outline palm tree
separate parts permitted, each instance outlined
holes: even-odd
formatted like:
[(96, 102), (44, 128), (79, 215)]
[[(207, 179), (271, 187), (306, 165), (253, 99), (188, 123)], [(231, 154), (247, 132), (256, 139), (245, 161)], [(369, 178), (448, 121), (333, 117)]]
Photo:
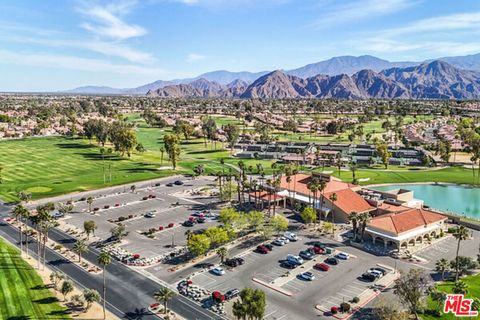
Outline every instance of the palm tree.
[(194, 233), (190, 230), (186, 230), (188, 231), (185, 231), (184, 235), (185, 235), (187, 241), (189, 241), (193, 234)]
[[(29, 256), (29, 245), (28, 247), (29, 241), (29, 233), (27, 228), (25, 231), (25, 244), (26, 254), (28, 258)], [(23, 220), (25, 221), (30, 220), (30, 210), (27, 210), (22, 213), (24, 213), (22, 217)]]
[[(332, 203), (332, 207), (333, 207), (338, 198), (336, 193), (332, 193), (329, 198)], [(335, 228), (334, 213), (332, 209), (332, 225), (333, 223), (332, 234), (334, 238), (335, 236)]]
[(353, 211), (353, 213), (352, 211), (348, 217), (348, 218), (352, 224), (352, 229), (354, 236), (354, 241), (358, 240), (357, 239), (358, 223), (359, 219), (359, 215), (357, 212)]
[(28, 212), (28, 209), (21, 204), (20, 204), (16, 206), (12, 212), (16, 219), (17, 223), (20, 222), (19, 227), (19, 235), (20, 249), (22, 253), (23, 251), (23, 239), (22, 221), (23, 217), (28, 213), (25, 212)]
[(159, 150), (161, 154), (161, 165), (160, 163), (161, 167), (163, 165), (163, 161), (165, 149), (162, 145), (159, 149)]
[(364, 212), (359, 214), (359, 221), (361, 225), (361, 239), (363, 242), (365, 230), (367, 225), (370, 221), (370, 216), (369, 212)]
[(92, 197), (88, 197), (86, 201), (89, 206), (89, 212), (93, 211), (92, 210), (93, 199)]
[(466, 282), (462, 281), (456, 281), (453, 288), (453, 292), (457, 294), (466, 294), (468, 291), (468, 286)]
[(221, 263), (223, 263), (228, 254), (228, 251), (226, 247), (221, 247), (216, 251), (217, 255), (221, 258)]
[(455, 268), (456, 272), (455, 282), (457, 282), (459, 277), (459, 262), (458, 257), (459, 259), (459, 253), (460, 245), (461, 241), (466, 240), (469, 238), (469, 234), (467, 229), (463, 226), (458, 226), (453, 233), (453, 236), (458, 240), (457, 244)]
[(98, 262), (101, 266), (102, 264), (103, 272), (103, 319), (107, 318), (106, 317), (106, 276), (105, 278), (106, 270), (106, 266), (111, 263), (111, 257), (109, 253), (104, 251), (103, 251), (99, 254), (98, 258)]
[(441, 272), (442, 280), (443, 282), (444, 280), (445, 272), (450, 268), (450, 264), (448, 260), (444, 258), (438, 260), (435, 265), (436, 267), (436, 271)]
[(77, 241), (76, 241), (72, 249), (78, 256), (79, 260), (80, 263), (81, 261), (81, 255), (86, 252), (88, 251), (88, 247), (84, 241), (83, 240), (79, 240)]
[(164, 306), (164, 314), (168, 313), (167, 312), (167, 302), (171, 299), (176, 295), (175, 292), (166, 287), (162, 287), (161, 289), (157, 290), (154, 294), (154, 299), (159, 302), (163, 302)]

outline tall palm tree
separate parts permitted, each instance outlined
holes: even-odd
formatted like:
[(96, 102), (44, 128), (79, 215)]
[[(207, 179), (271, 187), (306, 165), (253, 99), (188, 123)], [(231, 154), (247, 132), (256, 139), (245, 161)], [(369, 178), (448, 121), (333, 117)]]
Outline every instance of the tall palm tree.
[(453, 235), (457, 240), (456, 260), (455, 267), (456, 273), (455, 280), (457, 283), (459, 276), (459, 252), (461, 241), (466, 240), (469, 238), (469, 234), (467, 229), (463, 226), (460, 226), (455, 229)]
[[(25, 249), (27, 257), (29, 257), (29, 245), (28, 247), (29, 241), (29, 233), (27, 228), (25, 231)], [(27, 210), (22, 213), (24, 213), (22, 217), (23, 220), (26, 221), (30, 220), (30, 216), (31, 216), (30, 210)]]
[(369, 212), (364, 212), (359, 214), (359, 220), (361, 227), (361, 238), (362, 242), (363, 242), (365, 230), (368, 223), (370, 222), (371, 218)]
[(221, 263), (223, 263), (228, 254), (228, 251), (226, 247), (221, 247), (216, 251), (217, 255), (221, 258)]
[(162, 287), (154, 293), (154, 299), (159, 302), (163, 302), (164, 306), (164, 314), (168, 313), (167, 312), (167, 302), (171, 299), (176, 295), (175, 292), (166, 287)]
[(103, 319), (107, 318), (106, 317), (106, 266), (110, 264), (112, 259), (109, 253), (104, 251), (103, 251), (99, 254), (97, 262), (102, 266), (103, 270)]
[(79, 240), (77, 241), (76, 241), (72, 249), (78, 256), (79, 260), (80, 263), (81, 261), (81, 255), (86, 252), (88, 251), (88, 247), (84, 241), (83, 240)]
[(352, 211), (348, 217), (349, 220), (352, 224), (352, 229), (354, 236), (354, 241), (358, 240), (357, 239), (358, 223), (359, 219), (359, 215), (357, 212), (353, 211), (353, 213)]
[(439, 260), (438, 260), (435, 265), (436, 267), (436, 271), (441, 272), (442, 281), (444, 281), (445, 272), (449, 270), (450, 264), (448, 260), (444, 258), (443, 258)]
[(16, 206), (12, 212), (18, 224), (19, 221), (19, 235), (20, 249), (22, 253), (23, 251), (23, 238), (22, 221), (23, 217), (28, 213), (25, 212), (28, 212), (28, 209), (21, 204), (20, 204)]
[[(337, 195), (335, 192), (331, 194), (329, 198), (332, 203), (333, 207), (335, 203), (338, 199)], [(333, 237), (335, 237), (335, 228), (334, 213), (332, 209), (332, 221), (333, 225), (332, 232)]]

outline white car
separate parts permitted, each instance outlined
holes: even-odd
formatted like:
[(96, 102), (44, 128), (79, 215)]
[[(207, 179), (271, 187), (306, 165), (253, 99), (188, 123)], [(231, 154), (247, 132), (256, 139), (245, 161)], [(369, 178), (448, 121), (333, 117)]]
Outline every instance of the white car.
[(149, 211), (151, 212), (148, 212), (143, 216), (147, 218), (152, 218), (156, 216), (156, 215), (155, 211)]
[(300, 265), (304, 263), (304, 261), (301, 257), (289, 254), (288, 256), (287, 254), (287, 261), (289, 261), (296, 264)]
[(284, 241), (279, 238), (277, 239), (276, 239), (271, 243), (278, 246), (284, 246), (286, 244), (285, 241)]
[(350, 255), (347, 253), (341, 252), (337, 254), (336, 257), (343, 260), (347, 260), (350, 259)]
[(281, 240), (285, 242), (285, 243), (289, 243), (290, 242), (289, 239), (283, 236), (279, 238)]
[(211, 269), (211, 271), (213, 274), (221, 276), (225, 274), (225, 270), (223, 268), (219, 267), (214, 267), (216, 268)]
[(372, 269), (367, 270), (367, 273), (373, 274), (376, 278), (380, 278), (383, 277), (383, 273), (379, 271), (372, 268)]
[(297, 241), (298, 239), (297, 235), (295, 233), (291, 232), (285, 232), (284, 235), (284, 237), (291, 241)]
[(304, 279), (304, 280), (311, 281), (315, 280), (315, 277), (313, 273), (311, 272), (305, 272), (300, 274), (300, 277)]

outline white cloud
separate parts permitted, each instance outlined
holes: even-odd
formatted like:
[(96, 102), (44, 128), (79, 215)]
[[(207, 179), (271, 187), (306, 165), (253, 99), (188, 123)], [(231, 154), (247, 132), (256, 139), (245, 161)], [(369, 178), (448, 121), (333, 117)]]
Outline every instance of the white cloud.
[(116, 64), (106, 60), (85, 58), (74, 56), (50, 54), (28, 53), (15, 52), (7, 50), (0, 50), (0, 62), (19, 65), (34, 66), (65, 69), (93, 72), (107, 72), (115, 74), (124, 74), (147, 75), (160, 77), (168, 74), (164, 70), (156, 68), (150, 68), (129, 64)]
[(86, 22), (81, 24), (81, 27), (97, 35), (119, 40), (124, 40), (129, 38), (138, 37), (146, 34), (148, 32), (142, 27), (134, 24), (130, 24), (123, 20), (123, 16), (130, 12), (136, 1), (123, 1), (113, 4), (104, 6), (96, 5), (90, 7), (80, 8), (79, 12), (97, 23)]
[(205, 59), (206, 57), (206, 56), (194, 53), (190, 53), (186, 58), (186, 62), (190, 63)]

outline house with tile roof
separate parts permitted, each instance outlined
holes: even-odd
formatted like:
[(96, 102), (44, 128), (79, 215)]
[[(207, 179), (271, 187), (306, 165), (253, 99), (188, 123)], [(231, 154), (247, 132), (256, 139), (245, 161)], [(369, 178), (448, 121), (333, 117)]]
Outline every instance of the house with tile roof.
[[(365, 199), (355, 191), (359, 188), (352, 184), (341, 181), (329, 175), (325, 174), (314, 173), (310, 175), (300, 173), (290, 177), (288, 181), (286, 176), (281, 176), (280, 187), (276, 194), (283, 196), (291, 203), (295, 201), (313, 206), (319, 212), (319, 216), (336, 222), (340, 222), (344, 223), (348, 222), (348, 216), (353, 212), (361, 213), (375, 211), (375, 207), (371, 206)], [(310, 182), (315, 179), (325, 181), (325, 188), (314, 195), (308, 187)]]
[(395, 212), (374, 217), (368, 224), (365, 230), (365, 241), (369, 241), (375, 244), (381, 244), (386, 248), (396, 249), (401, 250), (408, 249), (422, 243), (427, 239), (436, 237), (445, 227), (447, 217), (436, 212), (422, 208), (411, 208), (406, 210)]

